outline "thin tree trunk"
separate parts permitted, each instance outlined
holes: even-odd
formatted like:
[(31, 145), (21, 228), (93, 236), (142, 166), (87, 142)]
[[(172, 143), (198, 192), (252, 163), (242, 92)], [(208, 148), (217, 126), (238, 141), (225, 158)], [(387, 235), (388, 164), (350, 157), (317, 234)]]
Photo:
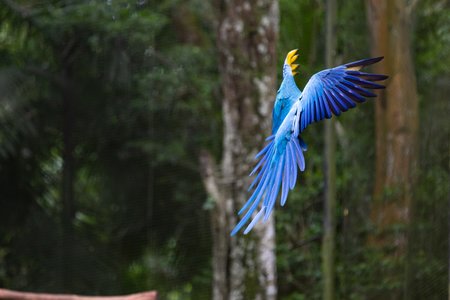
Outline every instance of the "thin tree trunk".
[(275, 53), (278, 30), (278, 3), (274, 0), (264, 0), (256, 2), (248, 2), (241, 0), (220, 1), (218, 6), (219, 16), (217, 35), (217, 44), (219, 52), (219, 66), (223, 97), (222, 103), (224, 127), (223, 140), (223, 154), (220, 166), (216, 166), (211, 156), (204, 152), (201, 156), (203, 179), (208, 193), (216, 201), (212, 214), (213, 242), (213, 298), (217, 300), (222, 299), (276, 299), (277, 290), (276, 284), (275, 237), (274, 223), (272, 218), (265, 224), (258, 225), (247, 237), (240, 234), (230, 238), (230, 232), (238, 220), (236, 213), (248, 197), (246, 190), (249, 184), (248, 174), (253, 164), (253, 157), (264, 144), (264, 139), (270, 132), (271, 109), (275, 97), (276, 87), (276, 58)]
[[(333, 119), (325, 120), (325, 172), (326, 176), (324, 210), (324, 231), (322, 241), (322, 260), (323, 282), (324, 286), (323, 293), (323, 300), (334, 300), (335, 290), (334, 286), (335, 278), (335, 235), (336, 195), (336, 184), (335, 186), (336, 177), (335, 154), (336, 142)], [(336, 39), (336, 34), (335, 30), (336, 22), (336, 0), (327, 0), (326, 5), (326, 51), (325, 56), (327, 67), (332, 67), (334, 62)]]
[(74, 236), (73, 229), (73, 221), (75, 213), (74, 202), (74, 176), (75, 172), (74, 167), (74, 156), (73, 127), (74, 118), (73, 111), (73, 95), (68, 85), (63, 87), (63, 127), (62, 129), (63, 141), (62, 160), (63, 158), (62, 181), (62, 206), (61, 215), (62, 231), (61, 266), (62, 291), (70, 291), (71, 283), (72, 266), (74, 265), (73, 258), (73, 240)]
[[(396, 266), (390, 270), (382, 271), (386, 278), (390, 278), (405, 287), (407, 282), (406, 272), (401, 270), (406, 270), (405, 260), (408, 244), (408, 229), (411, 217), (412, 197), (417, 161), (418, 103), (415, 74), (410, 47), (410, 42), (412, 22), (412, 12), (417, 1), (396, 0), (367, 0), (367, 12), (372, 44), (372, 56), (384, 55), (385, 59), (380, 63), (374, 66), (376, 72), (389, 75), (390, 79), (385, 90), (376, 101), (376, 157), (374, 199), (371, 214), (371, 219), (376, 229), (375, 233), (369, 237), (369, 245), (384, 254), (384, 259), (390, 262), (390, 266)], [(406, 290), (399, 287), (384, 293), (385, 299), (399, 299), (406, 296)], [(388, 248), (394, 248), (388, 252)]]

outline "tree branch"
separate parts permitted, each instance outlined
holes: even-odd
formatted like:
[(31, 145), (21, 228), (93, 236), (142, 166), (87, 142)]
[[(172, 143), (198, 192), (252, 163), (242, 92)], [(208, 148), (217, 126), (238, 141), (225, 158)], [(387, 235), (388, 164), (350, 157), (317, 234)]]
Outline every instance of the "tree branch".
[(221, 198), (220, 188), (218, 182), (217, 167), (211, 154), (206, 150), (201, 150), (200, 156), (199, 156), (201, 176), (206, 190), (209, 195), (217, 202)]
[(296, 249), (302, 247), (306, 245), (314, 242), (319, 241), (322, 239), (322, 235), (319, 235), (312, 237), (308, 239), (300, 241), (295, 243), (295, 246), (291, 249)]
[(412, 0), (406, 7), (406, 11), (408, 15), (411, 15), (412, 13), (415, 9), (419, 1), (420, 0)]
[(157, 291), (151, 291), (133, 294), (128, 295), (116, 296), (85, 296), (65, 294), (48, 294), (40, 293), (22, 292), (4, 289), (0, 289), (0, 299), (9, 300), (158, 300)]

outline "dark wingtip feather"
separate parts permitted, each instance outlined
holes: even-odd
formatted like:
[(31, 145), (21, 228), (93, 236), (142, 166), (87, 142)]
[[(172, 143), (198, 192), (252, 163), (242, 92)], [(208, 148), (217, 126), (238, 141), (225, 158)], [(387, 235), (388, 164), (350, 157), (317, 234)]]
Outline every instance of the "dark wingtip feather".
[(378, 62), (382, 60), (385, 57), (381, 56), (379, 57), (372, 58), (366, 59), (364, 59), (349, 63), (345, 65), (348, 68), (363, 66), (367, 66)]
[(366, 73), (354, 70), (347, 70), (344, 72), (348, 75), (356, 76), (361, 78), (365, 80), (372, 81), (381, 81), (389, 78), (389, 76), (380, 74), (368, 73)]
[(343, 78), (349, 81), (358, 85), (363, 88), (374, 89), (382, 89), (386, 87), (382, 85), (374, 82), (372, 81), (366, 80), (360, 76), (358, 76), (362, 73), (356, 73), (356, 76), (352, 75), (349, 74), (350, 71), (346, 71), (347, 75)]

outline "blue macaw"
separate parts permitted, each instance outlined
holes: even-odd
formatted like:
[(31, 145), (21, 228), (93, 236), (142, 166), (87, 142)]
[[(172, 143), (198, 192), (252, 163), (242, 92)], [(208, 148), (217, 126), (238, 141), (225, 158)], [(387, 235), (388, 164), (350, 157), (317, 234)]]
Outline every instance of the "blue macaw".
[(383, 89), (384, 86), (374, 82), (388, 79), (386, 75), (367, 73), (359, 71), (364, 67), (379, 62), (383, 57), (364, 59), (321, 71), (312, 76), (306, 85), (302, 93), (297, 86), (294, 79), (298, 65), (293, 63), (298, 57), (296, 48), (288, 53), (283, 66), (283, 80), (277, 93), (273, 110), (272, 123), (272, 134), (265, 140), (270, 142), (256, 155), (256, 159), (260, 159), (250, 175), (257, 174), (248, 190), (253, 192), (238, 214), (246, 213), (230, 234), (235, 235), (249, 220), (262, 202), (261, 208), (245, 230), (244, 234), (248, 233), (263, 216), (265, 222), (270, 216), (281, 189), (280, 205), (285, 205), (289, 190), (294, 188), (297, 178), (297, 168), (304, 172), (305, 166), (305, 161), (303, 153), (308, 148), (300, 136), (309, 124), (331, 118), (333, 114), (337, 116), (360, 103), (365, 102), (365, 97), (373, 97), (377, 96), (368, 89)]

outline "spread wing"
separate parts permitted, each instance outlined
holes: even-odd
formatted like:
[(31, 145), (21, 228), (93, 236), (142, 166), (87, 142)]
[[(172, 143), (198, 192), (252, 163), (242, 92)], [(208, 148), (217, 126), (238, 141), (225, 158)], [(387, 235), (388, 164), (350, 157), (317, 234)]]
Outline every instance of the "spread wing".
[(338, 116), (343, 112), (356, 106), (357, 103), (361, 103), (366, 101), (366, 97), (373, 97), (377, 96), (370, 89), (382, 89), (384, 86), (374, 82), (389, 78), (385, 75), (375, 74), (360, 72), (361, 68), (375, 63), (383, 59), (383, 57), (365, 59), (339, 66), (331, 69), (327, 69), (317, 73), (311, 77), (304, 89), (301, 97), (300, 114), (297, 114), (299, 128), (295, 128), (296, 131), (302, 132), (309, 124), (320, 121), (325, 118), (330, 118), (334, 115)]

